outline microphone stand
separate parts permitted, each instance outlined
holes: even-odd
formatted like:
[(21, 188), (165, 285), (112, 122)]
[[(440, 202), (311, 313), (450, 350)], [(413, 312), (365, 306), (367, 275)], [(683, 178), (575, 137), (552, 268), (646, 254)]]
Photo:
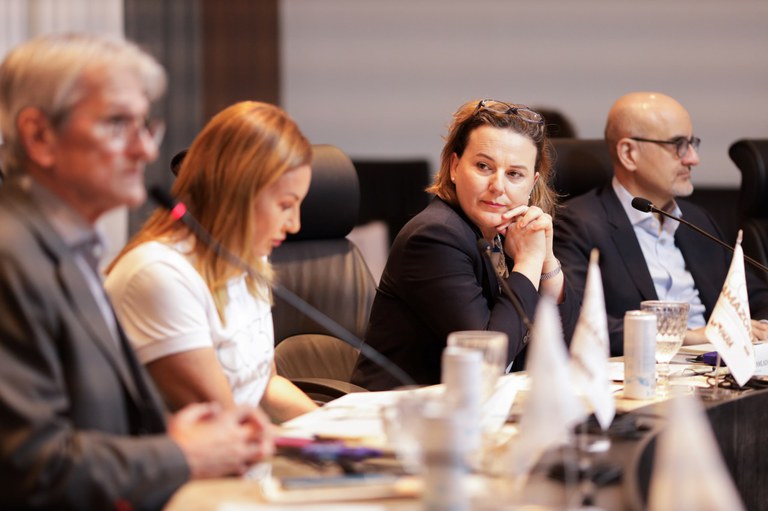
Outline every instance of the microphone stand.
[[(641, 197), (634, 197), (631, 203), (632, 207), (643, 212), (654, 212), (683, 224), (700, 234), (715, 242), (733, 253), (736, 249), (690, 222), (658, 208), (650, 201)], [(716, 359), (716, 363), (713, 369), (714, 385), (710, 399), (718, 399), (720, 392), (720, 374), (721, 356), (718, 350)], [(764, 272), (768, 273), (768, 267), (742, 253), (743, 259)], [(741, 243), (742, 232), (739, 232), (737, 244)]]
[[(368, 345), (324, 313), (313, 306), (279, 283), (275, 282), (272, 286), (273, 293), (325, 328), (334, 336), (358, 350), (365, 356), (387, 372), (396, 379), (404, 386), (416, 386), (415, 382), (408, 374), (378, 351)], [(172, 196), (159, 187), (154, 187), (149, 191), (152, 198), (169, 212), (173, 218), (184, 223), (197, 238), (228, 262), (253, 277), (257, 273), (252, 267), (213, 238), (210, 234), (189, 212), (184, 204), (175, 200)]]
[[(723, 241), (681, 217), (677, 217), (669, 213), (658, 208), (649, 201), (641, 198), (634, 198), (632, 202), (632, 206), (641, 211), (648, 212), (654, 212), (681, 223), (722, 246), (732, 252), (734, 252), (734, 248)], [(768, 267), (748, 256), (744, 254), (743, 259), (764, 272), (768, 273)]]
[[(509, 298), (522, 321), (528, 331), (523, 339), (523, 345), (527, 344), (528, 340), (528, 336), (533, 327), (532, 323), (525, 312), (517, 296), (509, 287), (505, 280), (497, 275), (497, 279), (505, 295)], [(477, 241), (477, 245), (481, 253), (493, 268), (493, 262), (491, 258), (491, 245), (485, 238), (479, 238)], [(501, 257), (505, 257), (502, 252)]]

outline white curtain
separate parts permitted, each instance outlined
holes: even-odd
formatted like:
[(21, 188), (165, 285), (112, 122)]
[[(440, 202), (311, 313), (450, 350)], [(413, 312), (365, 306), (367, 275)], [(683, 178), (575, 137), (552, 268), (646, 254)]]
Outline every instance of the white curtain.
[[(50, 33), (73, 32), (84, 32), (120, 35), (124, 35), (123, 0), (0, 0), (0, 59), (14, 46), (32, 37)], [(121, 208), (105, 216), (100, 222), (108, 237), (108, 252), (106, 262), (126, 243), (128, 219), (126, 208)]]
[(13, 46), (31, 37), (47, 33), (75, 31), (123, 35), (123, 0), (0, 0), (0, 54), (4, 54)]

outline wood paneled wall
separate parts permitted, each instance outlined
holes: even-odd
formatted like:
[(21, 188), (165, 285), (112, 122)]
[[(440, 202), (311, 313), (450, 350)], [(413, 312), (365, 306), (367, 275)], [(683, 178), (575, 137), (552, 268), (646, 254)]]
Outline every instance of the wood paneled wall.
[[(174, 179), (169, 170), (170, 158), (180, 150), (187, 147), (207, 121), (217, 112), (234, 102), (249, 99), (280, 104), (280, 85), (278, 0), (124, 0), (126, 36), (144, 46), (165, 66), (169, 77), (169, 89), (158, 107), (158, 113), (166, 119), (167, 130), (160, 156), (147, 170), (147, 184), (169, 187)], [(131, 213), (129, 232), (134, 233), (156, 206), (148, 202), (142, 208)]]
[(248, 99), (280, 104), (279, 33), (278, 0), (201, 0), (201, 9), (203, 64), (203, 109), (206, 119), (234, 102)]

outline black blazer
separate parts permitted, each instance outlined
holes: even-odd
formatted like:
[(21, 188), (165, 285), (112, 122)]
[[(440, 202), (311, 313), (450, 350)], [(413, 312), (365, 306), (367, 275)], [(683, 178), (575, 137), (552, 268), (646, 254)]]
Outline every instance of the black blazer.
[(6, 183), (0, 191), (0, 479), (5, 489), (0, 494), (0, 509), (113, 509), (123, 500), (134, 509), (159, 509), (188, 477), (190, 473), (181, 449), (164, 432), (164, 409), (147, 375), (126, 344), (116, 344), (82, 274), (67, 246), (23, 191), (16, 184)]
[[(508, 298), (501, 293), (496, 274), (488, 261), (478, 250), (477, 241), (482, 235), (459, 208), (454, 208), (436, 197), (429, 205), (403, 228), (394, 242), (373, 304), (365, 341), (407, 372), (419, 384), (434, 384), (440, 382), (441, 355), (450, 332), (461, 330), (492, 330), (505, 332), (509, 339), (508, 363), (515, 359), (515, 369), (522, 368), (521, 352), (524, 347), (525, 326)], [(357, 362), (352, 382), (372, 390), (384, 390), (400, 384), (389, 375), (362, 355)], [(518, 296), (527, 315), (532, 319), (539, 296), (532, 283), (522, 274), (512, 272), (506, 282)], [(577, 318), (579, 302), (568, 288), (565, 301), (559, 307), (566, 330), (572, 330)]]
[[(621, 355), (623, 351), (623, 318), (626, 311), (640, 309), (640, 301), (658, 299), (646, 262), (630, 221), (610, 183), (605, 186), (569, 200), (562, 208), (555, 222), (555, 252), (562, 264), (569, 281), (580, 297), (583, 293), (591, 248), (598, 248), (600, 252), (599, 263), (603, 281), (612, 355)], [(732, 253), (682, 224), (675, 232), (675, 244), (680, 248), (688, 269), (692, 275), (708, 318), (718, 298), (732, 259)], [(747, 273), (751, 312), (754, 318), (768, 317), (768, 287), (748, 268)], [(721, 239), (722, 235), (711, 216), (700, 208), (684, 200), (676, 200), (685, 219)]]

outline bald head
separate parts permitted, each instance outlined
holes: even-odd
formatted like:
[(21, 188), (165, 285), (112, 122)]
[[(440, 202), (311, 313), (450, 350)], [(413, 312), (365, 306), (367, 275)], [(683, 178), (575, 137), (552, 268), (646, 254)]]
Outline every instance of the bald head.
[(667, 128), (678, 125), (683, 118), (690, 125), (690, 118), (686, 109), (672, 97), (656, 92), (633, 92), (623, 96), (614, 103), (608, 114), (605, 131), (605, 138), (612, 156), (615, 160), (617, 142), (624, 137), (634, 137), (657, 138), (666, 136)]
[[(618, 99), (609, 111), (605, 132), (605, 136), (612, 161), (615, 175), (621, 185), (633, 195), (647, 198), (659, 207), (669, 204), (675, 197), (688, 196), (693, 192), (691, 177), (692, 168), (699, 163), (698, 144), (690, 145), (694, 139), (691, 119), (686, 109), (674, 99), (667, 95), (655, 92), (633, 92)], [(679, 153), (676, 141), (688, 142)]]

